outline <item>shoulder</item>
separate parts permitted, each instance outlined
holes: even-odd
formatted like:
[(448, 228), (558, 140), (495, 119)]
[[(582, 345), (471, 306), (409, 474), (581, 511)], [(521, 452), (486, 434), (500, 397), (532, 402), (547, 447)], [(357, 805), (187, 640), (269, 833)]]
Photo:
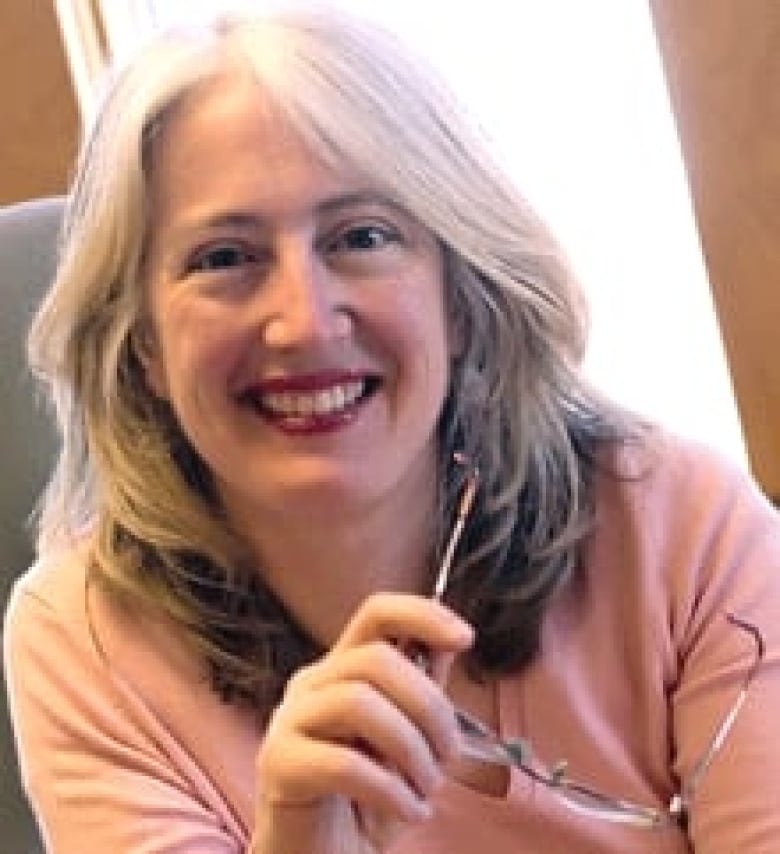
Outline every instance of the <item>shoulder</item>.
[(79, 543), (72, 548), (45, 554), (14, 585), (5, 614), (3, 630), (3, 655), (12, 714), (17, 728), (33, 730), (33, 720), (38, 730), (42, 730), (44, 715), (48, 726), (55, 718), (70, 720), (78, 716), (104, 719), (105, 709), (117, 707), (115, 686), (111, 678), (112, 664), (106, 660), (96, 639), (89, 596), (89, 573), (90, 553), (88, 545)]
[(90, 568), (93, 559), (90, 544), (85, 542), (68, 549), (45, 555), (16, 581), (5, 614), (3, 640), (5, 665), (12, 694), (24, 694), (31, 675), (47, 687), (46, 695), (67, 701), (76, 689), (82, 705), (88, 701), (118, 707), (117, 698), (124, 694), (147, 703), (158, 698), (163, 685), (176, 694), (204, 683), (203, 669), (171, 625), (154, 615), (131, 610), (118, 602), (96, 581)]
[(9, 599), (4, 619), (3, 639), (6, 647), (12, 643), (21, 643), (28, 634), (34, 634), (40, 644), (44, 642), (45, 637), (55, 634), (66, 634), (73, 640), (79, 638), (82, 642), (88, 638), (88, 627), (86, 603), (86, 588), (88, 557), (87, 549), (80, 544), (70, 549), (59, 551), (41, 558), (25, 573), (16, 580)]
[(634, 515), (641, 514), (644, 526), (651, 529), (662, 523), (667, 534), (672, 529), (695, 531), (721, 525), (726, 520), (733, 526), (745, 525), (777, 530), (780, 517), (745, 468), (722, 452), (699, 442), (671, 434), (659, 428), (649, 428), (639, 438), (625, 442), (615, 447), (606, 455), (597, 477), (596, 494), (597, 513), (603, 516), (618, 512)]
[(644, 591), (675, 619), (684, 624), (697, 613), (731, 610), (764, 611), (762, 600), (780, 606), (780, 517), (749, 474), (739, 463), (703, 444), (652, 427), (640, 440), (624, 444), (612, 452), (597, 479), (595, 518), (591, 550), (605, 563), (619, 555), (629, 573), (642, 577)]
[(253, 714), (223, 703), (212, 690), (205, 667), (178, 630), (160, 616), (120, 605), (91, 579), (89, 550), (78, 549), (46, 557), (18, 579), (5, 617), (4, 652), (10, 707), (25, 776), (34, 801), (46, 816), (59, 821), (59, 806), (50, 802), (52, 786), (62, 786), (56, 756), (64, 750), (83, 768), (79, 781), (100, 776), (136, 780), (133, 791), (122, 789), (123, 795), (140, 801), (153, 789), (166, 792), (179, 804), (194, 798), (200, 811), (203, 804), (240, 838), (250, 823), (254, 782), (253, 759), (261, 736)]
[(678, 435), (656, 426), (648, 426), (634, 438), (613, 446), (605, 459), (605, 469), (628, 482), (635, 482), (639, 487), (634, 493), (646, 500), (668, 498), (670, 492), (679, 497), (681, 487), (684, 494), (695, 491), (701, 497), (722, 497), (726, 493), (731, 494), (734, 489), (759, 494), (759, 490), (744, 466), (721, 451), (700, 441)]
[(69, 656), (73, 664), (78, 657), (80, 667), (97, 666), (111, 670), (112, 681), (127, 675), (131, 684), (143, 683), (152, 697), (157, 694), (156, 687), (160, 680), (176, 678), (190, 687), (206, 681), (203, 667), (190, 650), (181, 632), (159, 615), (121, 603), (104, 588), (90, 568), (93, 559), (90, 544), (85, 542), (43, 557), (18, 579), (12, 591), (5, 617), (4, 640), (7, 658), (22, 662), (26, 651), (35, 656), (36, 660), (56, 664)]

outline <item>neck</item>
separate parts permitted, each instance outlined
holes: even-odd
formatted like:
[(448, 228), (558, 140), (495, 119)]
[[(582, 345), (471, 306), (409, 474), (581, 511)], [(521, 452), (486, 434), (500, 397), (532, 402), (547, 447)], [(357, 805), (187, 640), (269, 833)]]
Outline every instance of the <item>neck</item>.
[(265, 580), (302, 627), (319, 643), (329, 646), (335, 641), (354, 612), (367, 597), (376, 592), (408, 592), (426, 594), (431, 583), (431, 550), (435, 540), (435, 479), (431, 476), (423, 487), (420, 483), (412, 501), (406, 493), (395, 495), (367, 508), (363, 506), (352, 510), (340, 504), (334, 511), (307, 516), (287, 514), (266, 522), (259, 531), (255, 528), (251, 544)]

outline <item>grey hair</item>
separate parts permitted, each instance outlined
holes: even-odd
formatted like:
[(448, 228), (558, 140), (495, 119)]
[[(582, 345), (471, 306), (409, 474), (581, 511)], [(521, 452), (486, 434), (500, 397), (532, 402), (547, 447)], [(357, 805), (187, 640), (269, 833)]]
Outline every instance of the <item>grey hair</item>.
[(474, 123), (441, 79), (383, 30), (333, 12), (301, 10), (220, 20), (212, 25), (162, 34), (111, 78), (80, 156), (70, 202), (58, 275), (35, 320), (30, 337), (30, 361), (51, 392), (62, 434), (62, 454), (41, 506), (39, 547), (56, 548), (87, 530), (98, 530), (92, 559), (98, 577), (119, 594), (163, 608), (197, 640), (225, 694), (243, 696), (262, 706), (279, 685), (266, 671), (291, 669), (305, 652), (306, 640), (297, 634), (301, 654), (279, 652), (296, 631), (249, 569), (243, 546), (230, 531), (211, 492), (208, 472), (183, 438), (169, 410), (147, 388), (137, 353), (144, 310), (143, 262), (148, 234), (148, 187), (154, 141), (183, 97), (196, 96), (199, 85), (223, 74), (248, 72), (315, 152), (331, 163), (349, 163), (432, 231), (443, 248), (447, 278), (447, 300), (459, 346), (440, 426), (441, 530), (450, 515), (463, 476), (452, 455), (462, 451), (480, 471), (479, 501), (453, 577), (453, 603), (478, 624), (485, 645), (476, 651), (483, 669), (517, 666), (535, 650), (535, 633), (548, 599), (570, 571), (591, 514), (590, 475), (600, 444), (628, 436), (628, 422), (589, 388), (579, 370), (586, 334), (585, 304), (553, 237), (500, 169)]

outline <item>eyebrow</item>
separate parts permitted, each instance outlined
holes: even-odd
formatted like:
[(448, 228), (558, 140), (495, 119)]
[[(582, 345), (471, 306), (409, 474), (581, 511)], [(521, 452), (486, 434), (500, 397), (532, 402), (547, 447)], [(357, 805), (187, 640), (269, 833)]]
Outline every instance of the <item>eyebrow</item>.
[[(328, 197), (316, 204), (314, 209), (317, 214), (332, 214), (348, 208), (366, 205), (377, 205), (389, 208), (405, 216), (410, 216), (403, 207), (378, 191), (353, 191)], [(250, 228), (260, 228), (266, 225), (267, 219), (263, 215), (247, 210), (227, 210), (207, 217), (193, 225), (197, 228), (214, 228), (227, 227)]]
[(399, 204), (378, 191), (365, 190), (345, 193), (326, 199), (316, 206), (317, 211), (328, 213), (337, 212), (344, 208), (365, 205), (378, 205), (390, 208), (408, 216), (404, 208)]

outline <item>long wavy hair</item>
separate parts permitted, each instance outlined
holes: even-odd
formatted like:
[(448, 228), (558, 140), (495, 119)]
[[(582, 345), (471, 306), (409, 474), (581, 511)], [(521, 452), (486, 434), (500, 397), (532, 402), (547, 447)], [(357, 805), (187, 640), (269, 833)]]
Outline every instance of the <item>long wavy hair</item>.
[(439, 77), (382, 29), (332, 12), (299, 11), (229, 19), (159, 36), (111, 76), (82, 149), (68, 206), (58, 274), (34, 321), (29, 342), (31, 363), (50, 394), (62, 433), (61, 455), (40, 507), (39, 550), (67, 547), (89, 532), (91, 576), (123, 600), (161, 611), (181, 627), (208, 665), (215, 688), (228, 700), (241, 700), (267, 712), (292, 670), (318, 653), (316, 647), (263, 583), (262, 574), (224, 517), (207, 468), (184, 437), (168, 405), (150, 393), (138, 355), (137, 339), (145, 310), (144, 256), (149, 236), (149, 186), (155, 140), (183, 97), (196, 97), (200, 84), (232, 70), (249, 71), (290, 123), (324, 161), (354, 166), (435, 234), (444, 253), (447, 305), (462, 345), (452, 365), (450, 388), (439, 422), (439, 541), (448, 527), (464, 474), (452, 456), (461, 451), (479, 468), (481, 486), (454, 568), (448, 598), (478, 629), (471, 660), (474, 670), (486, 675), (518, 669), (536, 654), (544, 609), (572, 571), (592, 518), (594, 473), (605, 446), (633, 436), (635, 424), (591, 389), (579, 370), (586, 336), (585, 304), (553, 237), (492, 158), (489, 145)]

